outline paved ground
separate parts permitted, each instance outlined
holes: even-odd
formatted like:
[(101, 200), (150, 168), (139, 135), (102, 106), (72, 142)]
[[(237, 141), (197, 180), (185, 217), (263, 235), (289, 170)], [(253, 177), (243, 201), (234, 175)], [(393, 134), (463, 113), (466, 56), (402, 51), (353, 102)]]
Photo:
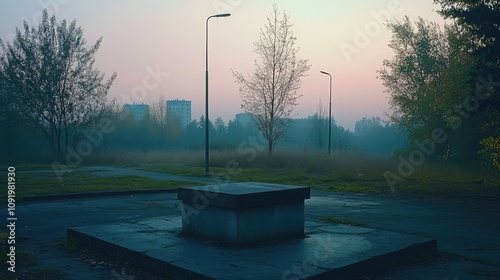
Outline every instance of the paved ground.
[[(438, 250), (455, 255), (450, 261), (420, 264), (408, 267), (401, 267), (390, 273), (378, 276), (373, 279), (440, 279), (444, 280), (481, 279), (500, 279), (500, 206), (491, 204), (438, 201), (427, 201), (378, 196), (313, 191), (311, 199), (306, 201), (306, 218), (312, 219), (323, 216), (335, 216), (350, 219), (367, 225), (367, 227), (434, 238), (438, 240)], [(67, 251), (61, 244), (65, 241), (67, 228), (86, 225), (105, 224), (112, 222), (179, 214), (175, 194), (150, 194), (44, 201), (19, 204), (17, 208), (17, 236), (21, 243), (18, 248), (33, 251), (41, 267), (51, 267), (65, 271), (65, 279), (141, 279), (141, 276), (132, 277), (116, 268), (89, 262), (81, 259), (81, 255)], [(146, 172), (160, 180), (168, 179), (169, 176)], [(127, 174), (125, 169), (112, 169), (121, 174)], [(6, 210), (0, 209), (4, 222)]]

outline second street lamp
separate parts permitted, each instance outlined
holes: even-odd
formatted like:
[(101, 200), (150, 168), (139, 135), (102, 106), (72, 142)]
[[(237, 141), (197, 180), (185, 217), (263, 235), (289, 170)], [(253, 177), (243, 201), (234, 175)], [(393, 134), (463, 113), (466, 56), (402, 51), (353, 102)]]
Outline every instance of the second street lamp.
[(324, 74), (329, 76), (330, 82), (329, 107), (329, 132), (328, 149), (328, 154), (331, 154), (331, 104), (332, 86), (332, 77), (329, 73), (324, 71), (320, 71), (320, 73)]
[(224, 14), (218, 14), (210, 16), (206, 19), (206, 26), (205, 24), (206, 30), (205, 38), (206, 56), (206, 60), (205, 83), (205, 103), (206, 101), (205, 108), (205, 174), (208, 175), (209, 171), (209, 126), (208, 103), (208, 23), (210, 18), (215, 17), (227, 17), (231, 15), (232, 14), (226, 13), (222, 13)]

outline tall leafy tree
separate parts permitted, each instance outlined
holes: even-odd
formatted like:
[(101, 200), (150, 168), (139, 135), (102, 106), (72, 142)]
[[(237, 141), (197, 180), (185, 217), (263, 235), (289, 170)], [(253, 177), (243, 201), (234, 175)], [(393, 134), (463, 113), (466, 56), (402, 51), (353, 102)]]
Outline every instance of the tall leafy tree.
[(391, 116), (391, 120), (396, 123), (409, 134), (418, 134), (420, 129), (427, 129), (427, 124), (437, 117), (432, 113), (432, 103), (429, 99), (427, 88), (429, 83), (437, 79), (439, 74), (446, 66), (446, 49), (444, 36), (437, 24), (427, 22), (421, 18), (414, 24), (406, 17), (402, 22), (391, 22), (387, 25), (393, 34), (389, 45), (394, 51), (394, 58), (383, 60), (383, 69), (377, 72), (386, 87), (386, 91), (390, 96), (390, 104), (394, 112)]
[[(446, 25), (443, 30), (435, 23), (425, 21), (421, 18), (413, 24), (407, 16), (402, 22), (395, 21), (387, 24), (393, 35), (389, 45), (394, 51), (394, 58), (383, 60), (383, 68), (378, 71), (379, 77), (383, 82), (390, 97), (390, 104), (393, 110), (390, 120), (399, 126), (409, 137), (410, 143), (427, 138), (435, 128), (448, 128), (449, 140), (446, 144), (436, 148), (436, 155), (448, 156), (459, 153), (463, 154), (467, 153), (476, 154), (478, 149), (469, 144), (478, 142), (471, 130), (473, 126), (470, 121), (464, 122), (465, 118), (469, 119), (472, 112), (461, 113), (468, 96), (474, 92), (474, 86), (470, 82), (475, 59), (470, 53), (471, 41), (468, 32), (456, 24)], [(468, 123), (463, 125), (458, 129), (457, 122)]]
[(53, 151), (63, 154), (70, 148), (74, 147), (81, 139), (84, 130), (94, 125), (106, 111), (107, 104), (106, 96), (116, 76), (115, 72), (105, 81), (105, 75), (94, 67), (95, 56), (103, 38), (98, 39), (94, 45), (88, 46), (83, 34), (83, 29), (77, 26), (76, 19), (69, 23), (65, 20), (57, 22), (55, 16), (49, 16), (47, 10), (44, 10), (42, 20), (37, 26), (31, 26), (25, 21), (21, 29), (16, 28), (16, 33), (12, 42), (5, 42), (0, 39), (0, 71), (6, 85), (8, 97), (17, 113), (21, 116), (26, 123), (36, 128), (49, 142)]
[(477, 43), (474, 45), (476, 54), (483, 58), (483, 62), (487, 65), (490, 70), (494, 70), (498, 73), (500, 65), (500, 41), (497, 39), (500, 38), (500, 2), (497, 0), (434, 0), (435, 3), (440, 4), (442, 9), (438, 12), (446, 18), (456, 19), (457, 23), (467, 29)]
[[(500, 72), (500, 24), (500, 1), (496, 0), (435, 0), (434, 2), (441, 5), (442, 9), (438, 12), (446, 18), (454, 19), (459, 25), (467, 30), (471, 37), (474, 43), (470, 48), (472, 53), (478, 62), (474, 66), (474, 77), (468, 81), (477, 90), (488, 91), (488, 98), (480, 102), (477, 112), (480, 121), (474, 125), (481, 128), (478, 135), (483, 139), (480, 142), (483, 147), (482, 152), (489, 161), (500, 170), (498, 163), (500, 159), (500, 120)], [(481, 85), (477, 85), (477, 77), (481, 78)]]
[(291, 31), (292, 25), (287, 14), (279, 12), (277, 5), (274, 5), (266, 26), (261, 31), (259, 41), (255, 42), (255, 52), (260, 58), (260, 62), (255, 62), (256, 69), (253, 74), (246, 76), (238, 72), (232, 72), (241, 86), (240, 90), (245, 112), (252, 115), (256, 126), (268, 143), (268, 153), (272, 153), (274, 142), (284, 138), (293, 110), (301, 96), (297, 91), (300, 87), (301, 79), (310, 68), (307, 61), (296, 57), (298, 49), (295, 45), (296, 39)]
[(16, 139), (20, 136), (18, 132), (20, 127), (19, 123), (19, 119), (15, 113), (15, 110), (10, 99), (10, 94), (9, 94), (5, 78), (3, 77), (1, 71), (0, 73), (0, 130), (8, 132), (8, 137), (3, 137), (0, 140), (1, 150), (5, 152), (1, 153), (10, 158), (10, 157), (14, 156), (14, 152), (16, 144)]

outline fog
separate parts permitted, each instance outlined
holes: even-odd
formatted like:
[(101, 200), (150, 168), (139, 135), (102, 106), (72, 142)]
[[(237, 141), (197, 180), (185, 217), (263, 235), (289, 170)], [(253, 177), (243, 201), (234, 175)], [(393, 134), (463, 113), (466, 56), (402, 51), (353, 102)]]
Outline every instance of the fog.
[[(79, 132), (80, 139), (71, 146), (66, 147), (62, 155), (52, 152), (49, 143), (35, 128), (31, 128), (29, 124), (14, 115), (5, 116), (0, 120), (1, 130), (10, 132), (0, 139), (0, 153), (2, 158), (11, 161), (50, 161), (59, 156), (75, 151), (85, 154), (129, 150), (138, 150), (151, 152), (168, 150), (183, 151), (203, 150), (205, 146), (205, 121), (203, 116), (199, 119), (192, 120), (187, 126), (183, 127), (179, 119), (174, 116), (158, 120), (153, 114), (148, 112), (139, 120), (131, 113), (120, 110), (113, 110), (101, 121), (101, 125)], [(331, 140), (331, 150), (355, 151), (373, 155), (389, 156), (405, 149), (407, 141), (405, 136), (400, 133), (395, 125), (385, 124), (378, 118), (364, 118), (356, 122), (354, 132), (336, 124), (332, 117)], [(327, 151), (329, 134), (328, 127), (328, 119), (315, 115), (302, 119), (291, 119), (285, 135), (276, 145), (276, 150), (285, 150), (296, 149), (316, 151)], [(261, 133), (256, 128), (250, 117), (243, 120), (233, 119), (226, 123), (219, 117), (210, 120), (209, 141), (211, 150), (218, 150), (222, 151), (235, 150), (250, 142), (263, 146), (267, 144)]]

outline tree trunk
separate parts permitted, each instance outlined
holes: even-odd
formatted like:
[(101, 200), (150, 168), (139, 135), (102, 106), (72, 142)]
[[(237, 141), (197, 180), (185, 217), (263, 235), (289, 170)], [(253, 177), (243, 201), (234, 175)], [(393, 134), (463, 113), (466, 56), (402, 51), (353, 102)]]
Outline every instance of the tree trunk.
[(272, 154), (273, 142), (274, 141), (270, 140), (268, 142), (268, 152), (270, 156)]

